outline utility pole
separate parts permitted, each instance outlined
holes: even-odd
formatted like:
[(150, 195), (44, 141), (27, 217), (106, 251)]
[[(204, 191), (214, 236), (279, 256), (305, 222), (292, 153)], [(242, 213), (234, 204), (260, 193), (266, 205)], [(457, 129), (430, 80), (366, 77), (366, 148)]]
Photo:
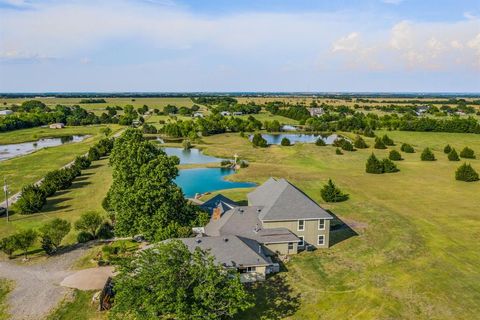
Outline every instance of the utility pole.
[(5, 196), (6, 210), (7, 222), (9, 222), (9, 217), (8, 200), (8, 189), (6, 179), (6, 177), (4, 177), (4, 190)]

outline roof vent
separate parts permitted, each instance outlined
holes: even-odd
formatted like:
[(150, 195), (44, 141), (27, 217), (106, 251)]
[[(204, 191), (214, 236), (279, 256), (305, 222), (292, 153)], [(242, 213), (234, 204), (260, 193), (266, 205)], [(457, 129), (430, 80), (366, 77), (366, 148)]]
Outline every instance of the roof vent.
[(228, 242), (230, 240), (227, 238), (222, 239), (225, 241), (223, 242)]
[(254, 232), (257, 233), (258, 233), (258, 232), (260, 229), (259, 225), (257, 223), (254, 228)]
[(239, 208), (239, 213), (243, 213), (244, 211), (244, 209), (243, 208)]
[(196, 244), (201, 243), (201, 239), (197, 238), (196, 237), (195, 242), (198, 243)]
[(259, 214), (261, 212), (261, 208), (258, 208), (257, 211)]

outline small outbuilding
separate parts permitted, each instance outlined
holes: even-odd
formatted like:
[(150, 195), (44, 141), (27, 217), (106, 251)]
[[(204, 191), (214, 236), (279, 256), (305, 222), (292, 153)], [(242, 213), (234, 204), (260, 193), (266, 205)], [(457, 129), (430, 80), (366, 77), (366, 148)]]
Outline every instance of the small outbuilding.
[(54, 124), (50, 124), (49, 127), (51, 129), (62, 129), (66, 126), (65, 125), (64, 123), (52, 123)]
[(8, 109), (4, 110), (0, 110), (0, 115), (8, 115), (13, 114), (13, 111), (11, 110), (7, 110)]

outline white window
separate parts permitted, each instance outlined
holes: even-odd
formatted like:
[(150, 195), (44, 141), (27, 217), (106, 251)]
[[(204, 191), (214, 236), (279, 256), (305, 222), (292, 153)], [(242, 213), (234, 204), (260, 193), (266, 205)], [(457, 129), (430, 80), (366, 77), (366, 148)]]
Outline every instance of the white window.
[(305, 223), (305, 221), (303, 220), (298, 220), (298, 231), (304, 231)]
[(288, 244), (288, 250), (293, 250), (294, 248), (294, 243), (290, 242)]
[(254, 267), (247, 267), (246, 271), (247, 273), (251, 273), (256, 272), (256, 267), (252, 266)]
[(299, 248), (300, 247), (303, 247), (304, 245), (304, 236), (298, 236), (298, 238), (302, 241), (298, 243)]
[(325, 219), (320, 219), (318, 222), (318, 230), (325, 230)]
[(325, 243), (325, 235), (319, 235), (318, 238), (318, 245), (324, 245)]

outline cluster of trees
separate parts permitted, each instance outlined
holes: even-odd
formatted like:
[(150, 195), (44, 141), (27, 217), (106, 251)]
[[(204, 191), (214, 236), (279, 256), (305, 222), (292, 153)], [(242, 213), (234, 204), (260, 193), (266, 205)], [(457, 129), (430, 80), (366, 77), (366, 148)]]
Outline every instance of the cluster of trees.
[(191, 99), (193, 102), (198, 104), (210, 106), (215, 105), (233, 105), (238, 103), (238, 100), (234, 98), (230, 97), (219, 97), (221, 96), (213, 97), (205, 97), (201, 96), (203, 97), (196, 97), (198, 98), (192, 97)]
[(391, 173), (398, 172), (399, 170), (393, 161), (388, 158), (386, 158), (382, 160), (380, 160), (372, 153), (370, 157), (368, 159), (366, 165), (366, 171), (367, 173), (376, 174)]
[(79, 106), (69, 106), (57, 105), (54, 109), (50, 109), (41, 102), (37, 101), (33, 103), (27, 101), (22, 104), (20, 112), (5, 116), (0, 118), (0, 132), (12, 131), (13, 130), (28, 128), (55, 123), (64, 123), (70, 126), (74, 126), (96, 124), (118, 123), (124, 125), (131, 125), (134, 120), (138, 118), (137, 111), (133, 112), (133, 107), (129, 108), (125, 107), (125, 114), (120, 116), (116, 116), (116, 110), (105, 112), (98, 116), (91, 112), (89, 112)]
[(179, 158), (175, 157), (170, 157), (162, 150), (144, 138), (142, 133), (135, 129), (127, 129), (115, 142), (110, 157), (110, 164), (113, 170), (113, 182), (103, 203), (104, 208), (110, 213), (115, 223), (115, 233), (120, 236), (131, 236), (142, 233), (147, 239), (158, 241), (171, 238), (190, 235), (192, 226), (204, 225), (208, 220), (208, 215), (197, 212), (197, 208), (192, 205), (185, 199), (181, 189), (173, 181), (178, 175)]
[(355, 149), (353, 145), (349, 140), (342, 138), (337, 138), (333, 143), (333, 145), (342, 149), (342, 150), (349, 151), (355, 151)]
[(198, 118), (194, 120), (179, 121), (167, 123), (162, 127), (161, 132), (171, 137), (187, 137), (194, 141), (197, 138), (199, 133), (204, 136), (228, 132), (253, 132), (262, 128), (262, 123), (251, 115), (246, 119), (235, 117), (225, 117), (219, 114), (213, 114), (203, 118)]
[(75, 223), (75, 230), (80, 231), (77, 235), (77, 240), (80, 244), (97, 238), (106, 239), (112, 238), (114, 236), (113, 227), (109, 222), (104, 219), (98, 212), (94, 211), (89, 211), (81, 215), (81, 216)]
[(257, 114), (262, 110), (261, 106), (259, 106), (252, 102), (253, 103), (247, 104), (237, 104), (221, 105), (211, 110), (214, 112), (219, 113), (223, 111), (227, 111), (232, 113), (235, 112), (240, 112), (243, 114)]
[(305, 106), (298, 105), (294, 106), (284, 107), (283, 104), (280, 108), (278, 104), (267, 104), (266, 109), (266, 110), (275, 115), (278, 115), (300, 121), (305, 121), (309, 118), (311, 117), (309, 112)]
[(92, 104), (107, 103), (107, 101), (105, 99), (101, 98), (89, 98), (87, 99), (82, 99), (78, 102), (81, 104)]
[(185, 116), (190, 116), (200, 109), (199, 105), (194, 105), (190, 108), (183, 106), (179, 108), (177, 106), (168, 104), (170, 105), (165, 106), (163, 110), (163, 114), (169, 115), (170, 114), (177, 114)]
[(143, 251), (121, 264), (119, 274), (115, 279), (115, 303), (110, 312), (111, 319), (206, 319), (213, 320), (230, 319), (239, 312), (254, 306), (253, 297), (242, 283), (236, 270), (219, 265), (209, 253), (198, 248), (192, 252), (181, 242), (176, 240), (166, 242), (157, 244), (152, 248)]
[(47, 197), (51, 197), (58, 191), (68, 189), (75, 178), (81, 175), (81, 171), (89, 167), (91, 162), (99, 159), (109, 153), (112, 147), (112, 139), (105, 138), (101, 140), (96, 144), (90, 148), (87, 156), (80, 156), (75, 159), (72, 165), (61, 169), (51, 171), (45, 176), (40, 185), (31, 184), (27, 185), (22, 188), (21, 195), (17, 202), (14, 205), (15, 210), (18, 210), (22, 214), (30, 214), (40, 212), (45, 204)]
[(282, 126), (278, 120), (274, 120), (272, 121), (265, 121), (263, 125), (263, 126), (267, 132), (281, 132), (282, 130)]

